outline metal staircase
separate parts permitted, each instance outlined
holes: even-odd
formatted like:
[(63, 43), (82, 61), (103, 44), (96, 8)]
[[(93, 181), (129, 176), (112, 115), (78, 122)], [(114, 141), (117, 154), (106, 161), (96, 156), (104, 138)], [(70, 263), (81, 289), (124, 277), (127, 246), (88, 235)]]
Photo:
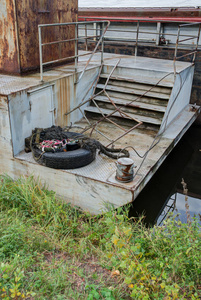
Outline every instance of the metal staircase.
[(154, 78), (143, 76), (133, 78), (132, 74), (128, 76), (115, 75), (106, 73), (103, 67), (99, 80), (95, 90), (94, 97), (90, 102), (89, 106), (85, 108), (85, 113), (88, 118), (98, 119), (104, 115), (111, 115), (115, 118), (117, 123), (121, 121), (122, 118), (133, 123), (133, 120), (137, 120), (146, 124), (153, 124), (159, 126), (161, 125), (163, 118), (173, 86), (173, 82), (162, 81), (156, 85)]

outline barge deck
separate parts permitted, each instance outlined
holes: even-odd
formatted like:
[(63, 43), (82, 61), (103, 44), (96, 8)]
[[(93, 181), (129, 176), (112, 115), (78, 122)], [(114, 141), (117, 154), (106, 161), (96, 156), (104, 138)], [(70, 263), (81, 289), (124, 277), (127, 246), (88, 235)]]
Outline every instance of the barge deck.
[[(195, 120), (200, 111), (200, 107), (189, 104), (192, 84), (194, 67), (189, 63), (183, 62), (176, 62), (177, 74), (175, 79), (172, 61), (142, 57), (133, 57), (105, 53), (101, 76), (100, 73), (100, 54), (95, 54), (80, 82), (76, 82), (86, 63), (87, 56), (80, 58), (78, 65), (78, 74), (74, 73), (74, 64), (56, 67), (44, 73), (44, 82), (40, 82), (40, 74), (36, 73), (22, 77), (7, 75), (0, 75), (0, 140), (1, 144), (0, 157), (1, 173), (6, 173), (14, 178), (31, 175), (38, 177), (61, 198), (93, 214), (97, 214), (122, 206), (135, 200), (138, 195), (183, 135)], [(114, 100), (116, 104), (121, 106), (122, 101), (133, 101), (128, 110), (124, 111), (128, 118), (123, 118), (117, 113), (116, 118), (119, 126), (105, 120), (99, 123), (91, 136), (98, 140), (104, 145), (108, 144), (107, 136), (115, 143), (111, 143), (116, 147), (127, 148), (135, 165), (133, 182), (125, 183), (115, 180), (116, 170), (116, 161), (103, 155), (96, 154), (96, 159), (89, 165), (81, 168), (70, 170), (53, 169), (37, 164), (34, 160), (31, 153), (24, 153), (24, 139), (29, 136), (35, 127), (40, 127), (44, 128), (56, 125), (63, 127), (71, 125), (75, 126), (72, 131), (79, 131), (89, 126), (88, 119), (92, 125), (97, 122), (98, 114), (94, 101), (98, 104), (101, 110), (101, 115), (107, 115), (112, 110), (111, 105), (106, 99), (93, 97), (93, 83), (95, 78), (99, 79), (96, 87), (99, 91), (105, 83), (104, 78), (110, 79), (107, 85), (107, 91)], [(136, 104), (132, 97), (140, 94), (144, 100)], [(133, 116), (142, 124), (133, 129)], [(145, 85), (148, 89), (152, 84), (151, 93), (143, 95)], [(122, 127), (129, 132), (119, 138), (122, 134)], [(89, 135), (91, 127), (84, 133)], [(79, 107), (82, 101), (87, 103)], [(87, 100), (93, 98), (92, 103)], [(90, 84), (92, 87), (89, 91)]]

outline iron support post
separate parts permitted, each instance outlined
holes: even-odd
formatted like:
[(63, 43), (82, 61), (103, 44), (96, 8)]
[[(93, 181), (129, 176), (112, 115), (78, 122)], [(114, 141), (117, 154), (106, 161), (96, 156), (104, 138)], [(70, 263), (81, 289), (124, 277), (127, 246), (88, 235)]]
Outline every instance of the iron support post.
[(136, 36), (136, 40), (135, 53), (135, 58), (137, 55), (137, 51), (138, 43), (139, 29), (139, 20), (137, 23), (137, 29)]
[(77, 41), (78, 35), (78, 26), (79, 25), (75, 24), (75, 72), (77, 73), (78, 58), (78, 39)]
[(42, 55), (42, 41), (41, 32), (41, 28), (42, 27), (38, 26), (39, 42), (39, 50), (40, 66), (40, 79), (42, 83), (43, 81), (43, 70)]

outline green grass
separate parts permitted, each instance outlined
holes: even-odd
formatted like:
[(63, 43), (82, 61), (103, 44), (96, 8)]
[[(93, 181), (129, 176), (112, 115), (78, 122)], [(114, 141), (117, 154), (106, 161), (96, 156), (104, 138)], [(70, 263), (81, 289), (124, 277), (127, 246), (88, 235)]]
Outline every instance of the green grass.
[(101, 216), (92, 216), (76, 209), (56, 198), (54, 193), (41, 185), (39, 180), (35, 180), (31, 177), (18, 179), (15, 183), (9, 176), (0, 176), (0, 299), (55, 299), (59, 300), (70, 299), (107, 299), (201, 299), (201, 230), (196, 218), (185, 224), (170, 216), (161, 227), (146, 228), (141, 219), (128, 219), (128, 211), (121, 209), (109, 212)]

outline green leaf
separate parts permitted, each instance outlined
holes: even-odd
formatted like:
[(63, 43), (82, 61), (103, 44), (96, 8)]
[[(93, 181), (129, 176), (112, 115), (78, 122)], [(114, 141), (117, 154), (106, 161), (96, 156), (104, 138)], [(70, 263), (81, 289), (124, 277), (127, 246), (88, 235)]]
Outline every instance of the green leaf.
[(124, 281), (126, 284), (130, 284), (132, 280), (130, 277), (126, 277)]

